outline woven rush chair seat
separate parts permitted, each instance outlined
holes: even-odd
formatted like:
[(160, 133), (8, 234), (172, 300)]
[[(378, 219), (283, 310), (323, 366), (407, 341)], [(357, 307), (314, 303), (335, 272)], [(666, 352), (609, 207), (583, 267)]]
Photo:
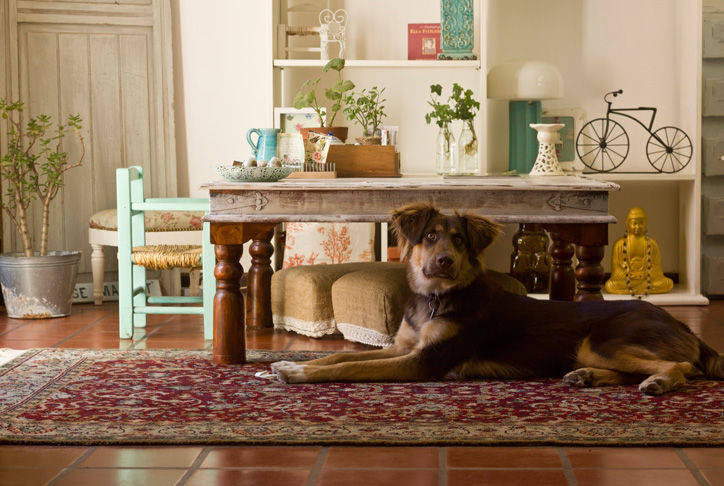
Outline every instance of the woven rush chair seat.
[(147, 246), (134, 247), (131, 257), (133, 264), (156, 270), (166, 270), (178, 267), (183, 268), (200, 268), (202, 265), (202, 246), (180, 245), (145, 245)]

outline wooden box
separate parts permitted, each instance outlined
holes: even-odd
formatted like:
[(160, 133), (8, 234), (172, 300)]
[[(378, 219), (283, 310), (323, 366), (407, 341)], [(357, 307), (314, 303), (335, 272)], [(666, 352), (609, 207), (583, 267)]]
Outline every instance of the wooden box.
[(399, 162), (399, 154), (395, 150), (395, 146), (389, 145), (384, 146), (378, 145), (358, 145), (347, 144), (343, 145), (330, 145), (328, 154), (327, 161), (335, 164), (337, 177), (400, 177)]

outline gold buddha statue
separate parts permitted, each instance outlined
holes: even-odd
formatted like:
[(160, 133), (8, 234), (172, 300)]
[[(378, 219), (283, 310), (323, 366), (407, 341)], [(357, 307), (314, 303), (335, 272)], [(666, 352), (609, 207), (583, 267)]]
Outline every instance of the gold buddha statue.
[(673, 281), (664, 275), (662, 270), (660, 250), (656, 242), (647, 234), (647, 215), (641, 207), (634, 207), (629, 210), (626, 219), (626, 233), (615, 242), (612, 253), (612, 264), (611, 277), (605, 284), (606, 292), (617, 294), (644, 295), (669, 292), (673, 286)]

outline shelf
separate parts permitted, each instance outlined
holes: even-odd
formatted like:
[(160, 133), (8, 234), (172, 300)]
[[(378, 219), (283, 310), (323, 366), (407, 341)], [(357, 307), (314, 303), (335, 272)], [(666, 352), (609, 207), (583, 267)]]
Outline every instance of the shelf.
[[(690, 305), (709, 305), (709, 299), (703, 295), (690, 292), (675, 285), (671, 292), (663, 294), (656, 294), (650, 295), (641, 299), (659, 306)], [(610, 301), (619, 300), (634, 300), (630, 295), (620, 294), (610, 294), (603, 291), (604, 300)], [(530, 297), (542, 300), (548, 300), (548, 294), (529, 294)]]
[[(480, 60), (463, 60), (459, 61), (443, 60), (345, 60), (345, 68), (446, 68), (455, 68), (480, 69), (481, 65)], [(275, 59), (272, 65), (276, 68), (307, 67), (324, 67), (328, 61), (311, 59), (307, 60), (293, 59)]]
[(625, 173), (609, 172), (607, 173), (581, 173), (583, 176), (598, 180), (613, 181), (635, 181), (650, 182), (673, 181), (695, 181), (698, 177), (696, 174), (680, 172), (671, 174), (665, 173)]

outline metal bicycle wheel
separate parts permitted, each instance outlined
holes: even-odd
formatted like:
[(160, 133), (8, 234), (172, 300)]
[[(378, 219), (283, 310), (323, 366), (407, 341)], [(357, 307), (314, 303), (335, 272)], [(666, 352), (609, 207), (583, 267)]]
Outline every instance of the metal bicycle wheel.
[(629, 138), (624, 128), (614, 120), (603, 118), (597, 118), (586, 123), (579, 132), (576, 141), (576, 150), (580, 159), (585, 166), (597, 172), (609, 172), (620, 166), (626, 159), (629, 149)]
[(676, 127), (670, 126), (658, 128), (649, 139), (646, 146), (646, 152), (649, 162), (658, 172), (669, 173), (675, 173), (687, 166), (693, 154), (693, 146), (691, 141), (687, 134), (682, 130)]

